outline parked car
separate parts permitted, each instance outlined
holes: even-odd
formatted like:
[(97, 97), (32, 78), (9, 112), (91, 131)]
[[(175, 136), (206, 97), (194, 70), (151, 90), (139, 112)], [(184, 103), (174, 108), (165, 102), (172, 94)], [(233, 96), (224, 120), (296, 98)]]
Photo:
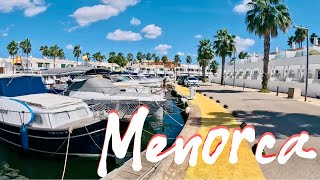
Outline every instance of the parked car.
[(195, 77), (187, 77), (184, 81), (184, 85), (188, 87), (191, 86), (198, 86), (199, 88), (200, 84), (200, 81)]
[(177, 79), (178, 86), (179, 85), (184, 85), (184, 80), (189, 76), (179, 76)]

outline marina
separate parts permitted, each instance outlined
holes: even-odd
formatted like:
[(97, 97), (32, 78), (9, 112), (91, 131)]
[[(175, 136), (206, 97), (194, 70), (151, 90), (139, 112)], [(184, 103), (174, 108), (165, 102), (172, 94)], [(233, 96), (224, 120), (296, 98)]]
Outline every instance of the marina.
[[(15, 162), (5, 158), (0, 159), (2, 163), (1, 176), (35, 178), (39, 178), (43, 174), (35, 174), (24, 169), (23, 164), (30, 162), (35, 169), (42, 165), (35, 162), (48, 161), (55, 169), (52, 174), (48, 173), (48, 178), (59, 178), (64, 167), (60, 167), (65, 157), (69, 155), (67, 169), (66, 178), (96, 178), (96, 170), (98, 160), (101, 154), (108, 117), (108, 111), (117, 109), (121, 118), (120, 133), (124, 133), (133, 114), (139, 106), (145, 105), (151, 109), (144, 127), (141, 147), (144, 149), (150, 138), (156, 134), (164, 134), (170, 138), (171, 145), (183, 127), (184, 121), (182, 116), (183, 110), (176, 105), (176, 101), (165, 88), (161, 87), (162, 79), (135, 80), (133, 77), (126, 81), (126, 85), (115, 85), (111, 79), (118, 79), (122, 76), (117, 75), (93, 73), (92, 72), (102, 72), (94, 69), (86, 69), (86, 71), (65, 71), (53, 80), (53, 83), (48, 86), (48, 80), (37, 74), (20, 74), (4, 75), (0, 76), (1, 94), (1, 116), (0, 138), (3, 154), (13, 155), (24, 159), (20, 167), (15, 170)], [(124, 160), (116, 158), (111, 150), (107, 155), (114, 160), (108, 161), (110, 171), (125, 162), (131, 155), (130, 145), (129, 151)], [(72, 166), (76, 166), (80, 163), (85, 165), (79, 168), (92, 169), (87, 175), (77, 173), (73, 173)], [(159, 89), (155, 92), (148, 91), (152, 87)], [(147, 89), (130, 91), (130, 89), (146, 88)], [(8, 151), (7, 146), (14, 150)], [(134, 82), (131, 87), (130, 79)], [(61, 88), (59, 92), (56, 87)], [(60, 171), (59, 177), (56, 175)], [(37, 156), (36, 160), (31, 162)], [(123, 77), (131, 77), (127, 75)], [(62, 87), (66, 87), (63, 91)]]

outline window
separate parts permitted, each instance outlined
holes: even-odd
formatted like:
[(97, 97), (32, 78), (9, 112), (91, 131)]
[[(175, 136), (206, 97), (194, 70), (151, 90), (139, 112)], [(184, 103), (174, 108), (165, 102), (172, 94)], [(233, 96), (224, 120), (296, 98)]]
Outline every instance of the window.
[(38, 63), (38, 67), (43, 67), (43, 63)]
[(61, 68), (66, 68), (66, 64), (61, 64)]

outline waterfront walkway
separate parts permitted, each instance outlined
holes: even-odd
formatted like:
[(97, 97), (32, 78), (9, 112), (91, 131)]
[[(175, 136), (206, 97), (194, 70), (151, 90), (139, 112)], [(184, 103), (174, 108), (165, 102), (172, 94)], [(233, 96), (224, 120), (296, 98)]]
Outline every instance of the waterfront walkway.
[[(237, 164), (233, 164), (229, 163), (229, 155), (231, 144), (231, 137), (228, 143), (219, 157), (216, 163), (212, 165), (206, 165), (202, 159), (201, 154), (202, 148), (199, 151), (198, 163), (196, 167), (187, 167), (185, 174), (185, 179), (248, 179), (246, 178), (255, 179), (264, 179), (262, 172), (258, 164), (255, 159), (250, 146), (246, 141), (242, 141), (238, 152), (238, 156), (239, 160)], [(217, 126), (226, 126), (231, 129), (239, 126), (239, 124), (234, 117), (232, 117), (231, 113), (213, 100), (206, 96), (197, 93), (195, 99), (190, 101), (198, 106), (201, 112), (201, 121), (199, 124), (200, 128), (198, 133), (204, 138), (205, 138), (210, 128)], [(189, 90), (180, 86), (177, 86), (177, 91), (181, 94), (188, 96), (189, 94)], [(212, 146), (212, 152), (217, 144), (217, 140)]]
[[(263, 174), (253, 154), (249, 145), (246, 141), (242, 141), (238, 153), (239, 162), (233, 166), (229, 161), (229, 153), (231, 145), (231, 137), (228, 143), (219, 157), (216, 163), (212, 165), (205, 164), (201, 156), (202, 146), (200, 146), (197, 167), (190, 167), (188, 164), (188, 157), (182, 165), (176, 165), (174, 162), (174, 153), (158, 163), (148, 163), (145, 159), (145, 153), (142, 152), (143, 170), (139, 172), (134, 172), (131, 167), (132, 161), (131, 159), (123, 166), (110, 173), (105, 179), (247, 179), (248, 177), (251, 179), (264, 179)], [(197, 93), (195, 99), (188, 102), (189, 106), (192, 108), (187, 122), (180, 135), (187, 139), (196, 134), (200, 134), (204, 140), (209, 130), (214, 127), (219, 126), (226, 126), (231, 129), (239, 127), (239, 123), (232, 116), (230, 112), (226, 110), (219, 104), (205, 96)], [(177, 85), (176, 89), (178, 93), (185, 96), (189, 96), (189, 89)], [(211, 151), (213, 151), (218, 143), (218, 139), (213, 143)]]
[[(272, 93), (264, 94), (257, 91), (259, 90), (245, 88), (244, 91), (242, 87), (222, 86), (214, 84), (209, 86), (201, 86), (197, 91), (212, 97), (215, 100), (221, 100), (221, 105), (228, 104), (230, 112), (234, 111), (238, 113), (239, 117), (237, 119), (255, 127), (256, 131), (256, 142), (262, 134), (266, 132), (272, 132), (277, 139), (275, 146), (271, 149), (266, 148), (265, 150), (267, 154), (277, 154), (280, 148), (287, 138), (302, 131), (307, 131), (311, 137), (304, 147), (307, 148), (313, 147), (319, 152), (320, 148), (320, 100), (318, 99), (308, 98), (308, 102), (304, 102), (304, 98), (302, 97), (296, 100), (286, 98), (288, 94), (280, 94), (276, 97), (276, 93)], [(260, 165), (262, 171), (266, 179), (320, 179), (320, 175), (319, 171), (320, 167), (320, 158), (319, 153), (315, 160), (303, 159), (294, 154), (285, 165), (280, 165), (276, 160), (269, 164), (264, 165)]]

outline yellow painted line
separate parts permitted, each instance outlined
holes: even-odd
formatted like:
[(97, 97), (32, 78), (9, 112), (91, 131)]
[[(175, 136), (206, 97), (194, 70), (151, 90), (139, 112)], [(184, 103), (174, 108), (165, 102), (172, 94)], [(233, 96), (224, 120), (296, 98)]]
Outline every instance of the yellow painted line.
[[(237, 164), (231, 164), (229, 161), (229, 154), (231, 146), (231, 137), (229, 140), (224, 150), (220, 155), (218, 159), (215, 164), (211, 165), (206, 164), (202, 159), (202, 145), (199, 150), (197, 166), (195, 167), (188, 167), (185, 173), (185, 179), (265, 179), (263, 174), (255, 158), (249, 145), (246, 141), (242, 141), (238, 153), (238, 158), (239, 160)], [(239, 124), (234, 117), (230, 113), (217, 103), (207, 97), (197, 93), (195, 99), (191, 102), (198, 105), (202, 115), (201, 126), (199, 132), (203, 139), (205, 138), (210, 128), (218, 126), (226, 126), (231, 129), (239, 126)], [(186, 88), (180, 86), (176, 86), (177, 92), (184, 96), (188, 96), (190, 91)], [(212, 144), (211, 151), (213, 151), (218, 143), (219, 139)]]

